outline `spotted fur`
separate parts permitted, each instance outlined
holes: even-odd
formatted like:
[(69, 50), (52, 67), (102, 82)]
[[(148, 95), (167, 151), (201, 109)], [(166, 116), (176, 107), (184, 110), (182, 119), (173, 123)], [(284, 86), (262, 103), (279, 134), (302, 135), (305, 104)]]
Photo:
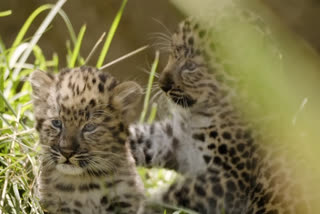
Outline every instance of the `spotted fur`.
[(128, 116), (131, 114), (141, 95), (141, 88), (135, 83), (130, 81), (121, 83), (108, 73), (89, 67), (81, 67), (72, 69), (65, 69), (59, 73), (54, 75), (37, 70), (32, 73), (31, 80), (33, 92), (34, 113), (37, 124), (36, 128), (40, 136), (40, 141), (42, 149), (40, 175), (38, 179), (38, 195), (44, 209), (47, 213), (58, 214), (70, 213), (75, 214), (116, 214), (143, 213), (143, 187), (135, 168), (134, 160), (129, 152), (127, 141), (128, 129)]
[(173, 169), (182, 174), (183, 178), (172, 185), (160, 196), (163, 202), (191, 209), (203, 214), (228, 213), (266, 214), (289, 213), (307, 213), (307, 203), (301, 198), (302, 194), (292, 175), (288, 169), (286, 160), (281, 153), (281, 148), (266, 145), (259, 133), (242, 115), (232, 102), (236, 92), (229, 86), (233, 84), (229, 75), (211, 64), (214, 59), (210, 44), (207, 39), (210, 33), (202, 28), (194, 20), (187, 20), (180, 25), (178, 31), (171, 36), (170, 53), (168, 64), (160, 76), (159, 83), (162, 90), (170, 99), (172, 116), (161, 121), (150, 124), (137, 124), (130, 127), (131, 136), (130, 145), (137, 163), (146, 166), (160, 166)]

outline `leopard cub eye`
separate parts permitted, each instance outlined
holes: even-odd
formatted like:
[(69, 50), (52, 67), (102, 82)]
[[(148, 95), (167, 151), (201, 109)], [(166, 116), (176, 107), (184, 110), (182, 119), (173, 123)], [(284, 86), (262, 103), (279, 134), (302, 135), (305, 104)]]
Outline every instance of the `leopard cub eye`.
[(191, 61), (187, 61), (184, 65), (183, 68), (184, 66), (184, 70), (193, 71), (197, 68), (197, 64), (195, 62)]
[(62, 127), (62, 121), (60, 120), (55, 120), (57, 119), (51, 121), (51, 122), (54, 127), (57, 128), (61, 129)]
[(86, 124), (83, 128), (83, 131), (86, 132), (90, 132), (96, 129), (96, 125), (92, 123), (90, 123)]

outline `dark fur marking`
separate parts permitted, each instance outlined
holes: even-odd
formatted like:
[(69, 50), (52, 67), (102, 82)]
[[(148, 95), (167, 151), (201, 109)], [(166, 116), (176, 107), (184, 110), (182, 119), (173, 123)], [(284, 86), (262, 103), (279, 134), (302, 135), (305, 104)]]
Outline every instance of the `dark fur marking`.
[(82, 208), (80, 207), (82, 207), (82, 203), (80, 201), (76, 200), (74, 202), (75, 206)]
[(241, 143), (237, 145), (237, 149), (239, 152), (243, 152), (245, 147), (245, 145)]
[(137, 143), (140, 144), (144, 143), (143, 142), (143, 136), (141, 134), (137, 139)]
[(119, 130), (120, 132), (124, 132), (125, 131), (124, 124), (120, 122), (119, 125)]
[(55, 185), (55, 188), (63, 192), (73, 192), (75, 191), (75, 187), (71, 184), (63, 184), (59, 183)]
[(106, 75), (104, 74), (99, 74), (99, 78), (102, 83), (105, 83), (106, 81)]
[(193, 134), (192, 137), (193, 139), (198, 140), (204, 142), (205, 140), (205, 135), (202, 133), (195, 133), (197, 134)]
[(73, 209), (73, 213), (76, 214), (81, 214), (81, 212), (79, 210), (75, 209)]
[(227, 171), (231, 169), (232, 167), (228, 164), (227, 163), (223, 163), (223, 168)]
[(167, 124), (166, 127), (166, 132), (168, 136), (168, 137), (172, 137), (173, 133), (173, 132), (172, 128), (170, 124)]
[(150, 163), (152, 159), (152, 156), (149, 154), (145, 152), (145, 161), (147, 164), (151, 164)]
[(96, 105), (96, 101), (93, 99), (91, 99), (89, 103), (90, 106), (91, 104), (91, 107), (95, 107)]
[(238, 178), (239, 177), (237, 171), (233, 170), (231, 170), (230, 173), (231, 173), (233, 177)]
[(210, 137), (215, 139), (215, 137), (216, 139), (218, 135), (217, 131), (211, 131), (210, 133)]
[(233, 148), (232, 147), (229, 151), (229, 155), (232, 157), (236, 154), (236, 150)]
[(222, 154), (226, 154), (227, 152), (227, 148), (226, 144), (223, 144), (219, 146), (218, 149), (219, 153)]
[(249, 152), (247, 151), (244, 153), (243, 153), (242, 157), (244, 158), (248, 158), (249, 156)]
[(150, 130), (150, 135), (153, 135), (154, 133), (155, 127), (154, 126), (156, 125), (152, 124), (151, 123)]
[(177, 148), (179, 144), (179, 141), (175, 136), (172, 140), (172, 144), (174, 149), (176, 149)]
[(210, 144), (206, 147), (210, 150), (212, 150), (216, 148), (216, 145), (214, 144)]
[(215, 164), (220, 165), (222, 162), (221, 158), (216, 156), (215, 158), (214, 156), (214, 160), (213, 160)]
[(236, 190), (236, 185), (235, 184), (232, 180), (228, 180), (226, 183), (226, 188), (227, 186), (228, 191), (233, 192), (237, 191)]
[(222, 197), (224, 193), (224, 191), (222, 187), (218, 182), (217, 184), (215, 184), (212, 188), (212, 192), (219, 197)]
[(204, 159), (207, 164), (211, 161), (212, 157), (208, 156), (209, 155), (204, 155), (203, 157)]
[(241, 191), (245, 191), (245, 186), (243, 182), (241, 181), (243, 180), (238, 180), (238, 184)]
[(36, 128), (37, 131), (40, 131), (42, 127), (42, 125), (45, 120), (41, 118), (42, 119), (37, 119)]
[(132, 205), (126, 202), (115, 202), (111, 204), (106, 210), (107, 212), (112, 211), (118, 210), (119, 208), (123, 209), (124, 208), (128, 208), (132, 206)]
[(60, 212), (70, 213), (71, 211), (71, 209), (69, 208), (62, 208), (61, 207)]
[(216, 183), (220, 182), (220, 178), (216, 176), (212, 176), (211, 178), (210, 176), (210, 181), (211, 179), (212, 183)]
[(240, 158), (239, 157), (235, 157), (231, 159), (231, 161), (233, 164), (237, 164), (240, 160)]
[(108, 204), (108, 200), (107, 196), (103, 196), (100, 201), (101, 204), (104, 205)]
[(82, 192), (87, 192), (87, 191), (96, 189), (100, 189), (100, 186), (99, 185), (94, 183), (89, 183), (91, 184), (84, 184), (79, 186), (79, 191)]
[(247, 183), (249, 182), (250, 178), (249, 174), (246, 172), (242, 172), (241, 175)]
[(112, 118), (109, 116), (105, 116), (104, 120), (102, 121), (105, 122), (109, 122)]
[(195, 44), (194, 43), (194, 41), (193, 37), (190, 37), (188, 40), (188, 44), (191, 45)]
[(237, 164), (236, 168), (239, 170), (240, 170), (244, 169), (244, 165), (245, 166), (243, 162), (242, 162), (238, 164)]
[(147, 139), (145, 143), (146, 144), (146, 148), (149, 149), (151, 148), (151, 140)]
[(102, 93), (104, 92), (104, 85), (101, 83), (99, 83), (98, 86), (99, 92)]
[(231, 134), (228, 132), (224, 132), (222, 135), (224, 139), (230, 140), (231, 138)]
[(110, 85), (108, 86), (108, 90), (111, 90), (117, 86), (118, 82), (116, 79), (112, 79)]

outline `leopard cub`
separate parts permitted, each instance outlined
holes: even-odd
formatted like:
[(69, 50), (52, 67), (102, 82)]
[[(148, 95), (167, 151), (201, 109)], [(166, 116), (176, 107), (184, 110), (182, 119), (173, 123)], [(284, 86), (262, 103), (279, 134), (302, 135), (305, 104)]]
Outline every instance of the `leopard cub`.
[(39, 133), (42, 150), (37, 192), (42, 206), (47, 213), (101, 214), (103, 213), (122, 214), (143, 212), (143, 185), (135, 169), (134, 160), (129, 152), (127, 140), (129, 118), (142, 93), (141, 87), (134, 82), (129, 81), (121, 83), (108, 73), (99, 70), (91, 67), (82, 67), (71, 69), (65, 69), (59, 73), (54, 75), (37, 70), (33, 72), (30, 79), (33, 90), (32, 94), (36, 124), (36, 128)]

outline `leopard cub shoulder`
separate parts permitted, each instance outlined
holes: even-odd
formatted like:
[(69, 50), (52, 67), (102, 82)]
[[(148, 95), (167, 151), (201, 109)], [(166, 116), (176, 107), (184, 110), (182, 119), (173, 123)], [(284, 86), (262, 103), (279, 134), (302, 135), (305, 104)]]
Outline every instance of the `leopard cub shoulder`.
[(134, 82), (128, 81), (121, 83), (108, 73), (91, 67), (81, 67), (72, 69), (65, 69), (56, 74), (51, 74), (37, 70), (33, 72), (30, 78), (33, 92), (32, 96), (34, 107), (34, 114), (36, 122), (36, 129), (39, 134), (42, 151), (40, 155), (41, 164), (37, 192), (38, 196), (45, 211), (49, 213), (73, 213), (77, 214), (104, 213), (124, 213), (142, 213), (144, 196), (142, 183), (135, 169), (134, 160), (129, 152), (127, 143), (128, 127), (128, 115), (132, 114), (134, 108), (142, 94), (141, 87)]

